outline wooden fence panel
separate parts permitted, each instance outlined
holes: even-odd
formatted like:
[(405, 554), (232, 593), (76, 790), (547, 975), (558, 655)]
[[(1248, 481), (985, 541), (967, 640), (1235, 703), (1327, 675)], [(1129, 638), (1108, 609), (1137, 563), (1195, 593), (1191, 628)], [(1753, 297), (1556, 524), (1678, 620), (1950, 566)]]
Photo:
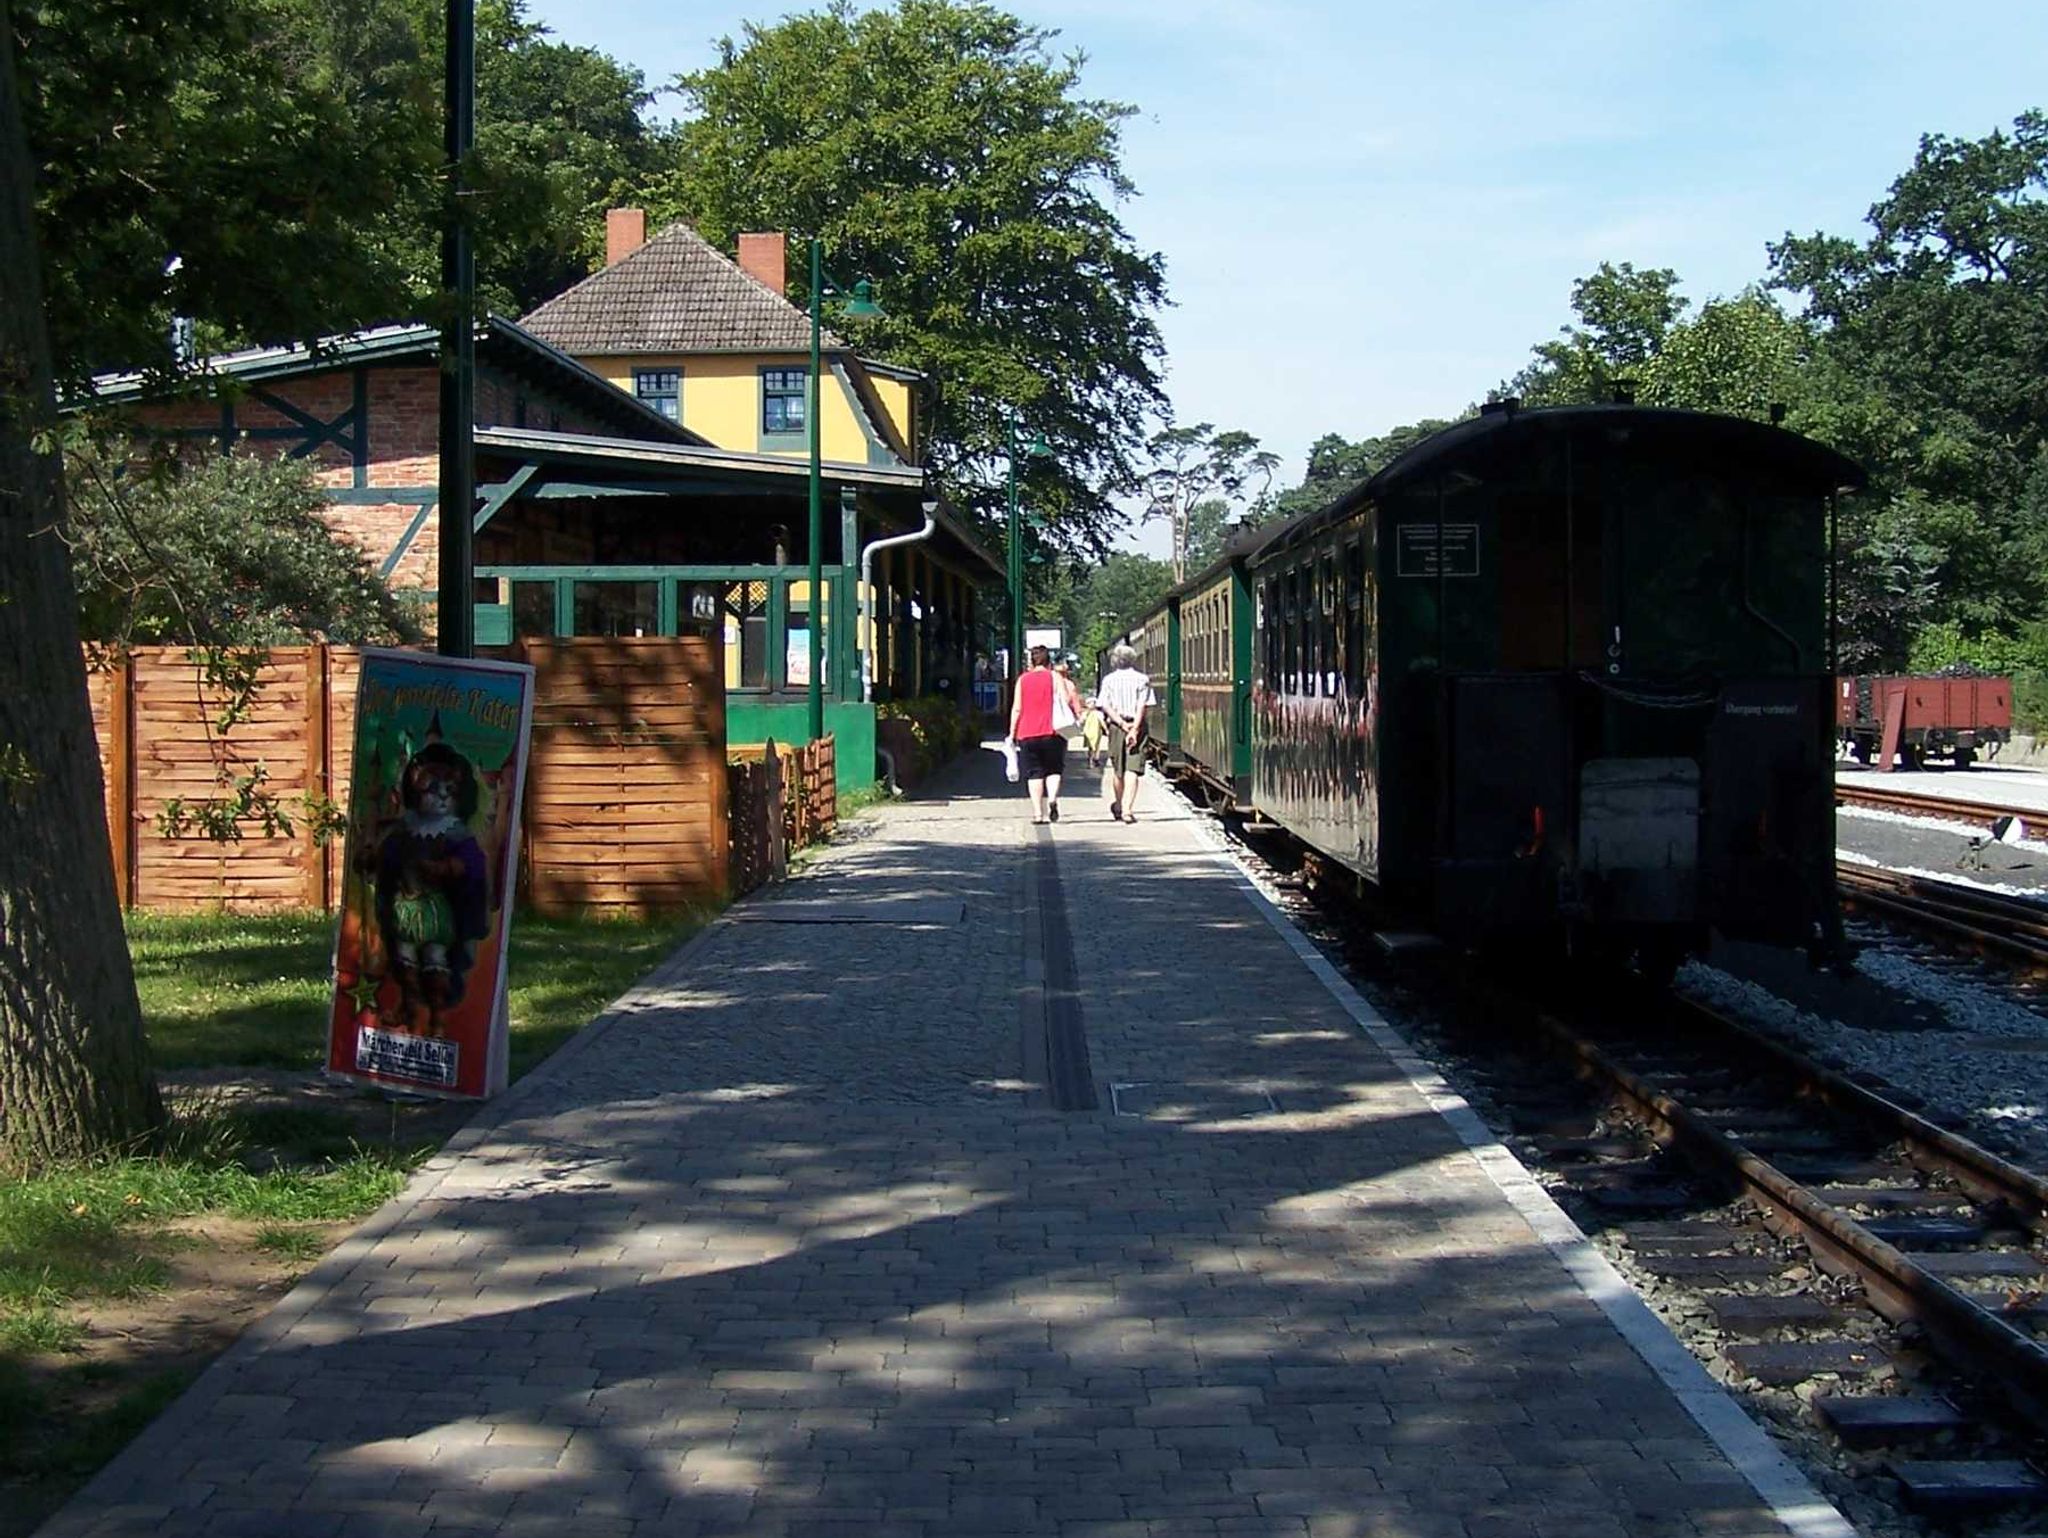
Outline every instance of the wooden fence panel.
[(537, 668), (534, 731), (524, 818), (528, 891), (538, 911), (659, 910), (716, 900), (726, 894), (729, 876), (723, 675), (719, 645), (709, 638), (583, 639), (525, 643), (523, 656)]
[[(273, 647), (244, 720), (222, 732), (215, 721), (223, 701), (181, 646), (91, 654), (88, 682), (106, 792), (116, 874), (124, 904), (148, 908), (337, 906), (343, 881), (341, 841), (319, 842), (303, 799), (308, 792), (345, 811), (349, 794), (360, 656), (353, 648)], [(718, 899), (730, 882), (723, 678), (716, 641), (687, 638), (535, 642), (522, 649), (537, 668), (535, 727), (525, 804), (522, 873), (531, 901), (541, 912), (666, 909)], [(225, 795), (219, 772), (246, 773), (257, 765), (294, 826), (290, 836), (265, 837), (251, 825), (237, 841), (219, 842), (197, 832), (166, 838), (157, 822), (169, 800), (208, 801)]]

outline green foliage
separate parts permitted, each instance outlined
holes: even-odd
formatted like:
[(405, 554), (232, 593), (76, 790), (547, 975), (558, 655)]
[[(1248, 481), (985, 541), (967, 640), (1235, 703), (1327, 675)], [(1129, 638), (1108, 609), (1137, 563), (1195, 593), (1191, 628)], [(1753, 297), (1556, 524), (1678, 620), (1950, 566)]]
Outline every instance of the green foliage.
[[(441, 81), (445, 7), (436, 0), (188, 0), (140, 7), (121, 0), (27, 0), (9, 9), (20, 53), (29, 136), (38, 160), (37, 215), (45, 233), (49, 310), (60, 379), (77, 382), (96, 370), (130, 366), (172, 375), (171, 317), (190, 316), (208, 346), (303, 339), (435, 309), (443, 199)], [(476, 227), (480, 303), (519, 312), (557, 291), (592, 265), (603, 206), (621, 189), (650, 177), (672, 152), (669, 135), (641, 117), (651, 99), (638, 72), (594, 50), (558, 44), (526, 16), (524, 0), (482, 0), (477, 9), (477, 130), (466, 204)]]
[(357, 644), (418, 642), (418, 623), (359, 549), (335, 534), (323, 518), (327, 503), (309, 462), (241, 453), (187, 461), (140, 458), (128, 443), (79, 441), (65, 457), (70, 504), (66, 529), (80, 601), (80, 628), (85, 639), (117, 644), (180, 643), (221, 650), (222, 684), (234, 698), (234, 659), (223, 650), (317, 641)]
[(409, 309), (408, 274), (392, 259), (388, 220), (392, 209), (417, 208), (431, 185), (439, 141), (415, 43), (374, 9), (346, 21), (324, 0), (191, 0), (141, 7), (124, 0), (29, 0), (9, 7), (22, 75), (26, 127), (37, 162), (37, 217), (44, 234), (47, 307), (60, 381), (116, 365), (170, 369), (169, 323), (173, 315), (194, 316), (228, 336), (270, 339), (300, 336)]
[(1145, 445), (1146, 464), (1138, 482), (1147, 502), (1141, 521), (1165, 520), (1173, 532), (1173, 580), (1183, 581), (1200, 562), (1192, 528), (1197, 508), (1210, 508), (1204, 519), (1204, 542), (1221, 552), (1224, 519), (1242, 505), (1248, 507), (1247, 522), (1255, 520), (1263, 506), (1279, 457), (1258, 447), (1258, 438), (1241, 430), (1218, 431), (1205, 421), (1190, 427), (1169, 427), (1154, 434)]
[(1009, 411), (1020, 414), (1024, 436), (1043, 435), (1054, 454), (1018, 465), (1026, 504), (1047, 517), (1053, 542), (1068, 549), (1098, 546), (1118, 521), (1111, 495), (1129, 480), (1143, 441), (1142, 421), (1159, 405), (1160, 340), (1153, 315), (1165, 291), (1161, 258), (1136, 249), (1114, 210), (1133, 190), (1121, 167), (1120, 125), (1133, 108), (1079, 95), (1081, 57), (1053, 58), (1052, 35), (990, 5), (957, 0), (907, 0), (858, 14), (849, 0), (723, 40), (718, 63), (679, 82), (694, 117), (684, 126), (681, 166), (650, 201), (661, 216), (689, 218), (711, 240), (729, 244), (742, 230), (787, 229), (822, 236), (834, 274), (871, 277), (888, 316), (847, 328), (862, 348), (924, 370), (946, 383), (930, 422), (930, 460), (964, 500), (992, 521), (1003, 500)]
[[(1869, 467), (1873, 482), (1858, 516), (1931, 558), (1929, 601), (1911, 617), (1973, 636), (2018, 636), (2048, 610), (2048, 379), (2039, 366), (2048, 310), (2048, 117), (2030, 111), (1979, 141), (1924, 136), (1912, 165), (1869, 212), (1870, 236), (1861, 244), (1836, 236), (1791, 237), (1771, 247), (1772, 283), (1806, 299), (1826, 382), (1853, 381), (1816, 429)], [(1894, 662), (1902, 655), (1897, 632), (1879, 638), (1881, 655)]]
[(1311, 446), (1303, 481), (1271, 498), (1272, 516), (1279, 520), (1319, 510), (1354, 489), (1417, 444), (1452, 424), (1450, 420), (1429, 418), (1353, 444), (1334, 432), (1323, 436)]
[[(545, 28), (525, 18), (524, 0), (482, 0), (478, 7), (477, 90), (477, 158), (482, 179), (478, 237), (480, 290), (485, 300), (519, 314), (552, 296), (602, 263), (604, 210), (659, 172), (674, 156), (674, 131), (650, 126), (642, 114), (653, 100), (640, 72), (596, 50), (550, 41)], [(427, 8), (436, 28), (445, 8), (438, 0)]]
[(947, 763), (976, 741), (975, 725), (963, 714), (957, 702), (934, 694), (885, 702), (877, 706), (878, 718), (904, 720), (909, 724), (917, 762), (899, 768), (921, 778)]
[(1173, 586), (1172, 567), (1163, 560), (1132, 552), (1113, 552), (1096, 566), (1079, 569), (1061, 619), (1070, 646), (1080, 659), (1082, 681), (1092, 678), (1098, 654)]
[(1575, 404), (1608, 399), (1617, 385), (1632, 378), (1659, 350), (1688, 303), (1677, 295), (1678, 275), (1669, 268), (1638, 270), (1630, 263), (1602, 263), (1594, 273), (1572, 285), (1571, 306), (1582, 325), (1562, 327), (1560, 339), (1534, 347), (1535, 359), (1504, 390), (1531, 405)]

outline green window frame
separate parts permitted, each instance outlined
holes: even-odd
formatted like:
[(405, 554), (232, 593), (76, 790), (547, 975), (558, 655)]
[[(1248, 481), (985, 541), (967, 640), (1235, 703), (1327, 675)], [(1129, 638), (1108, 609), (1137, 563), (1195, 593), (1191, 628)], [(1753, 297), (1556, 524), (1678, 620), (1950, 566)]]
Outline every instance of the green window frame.
[(680, 369), (634, 369), (633, 374), (635, 395), (644, 404), (657, 411), (669, 420), (680, 423), (681, 418), (680, 403), (682, 376)]
[(760, 369), (761, 403), (760, 434), (763, 440), (807, 439), (808, 367), (779, 365)]

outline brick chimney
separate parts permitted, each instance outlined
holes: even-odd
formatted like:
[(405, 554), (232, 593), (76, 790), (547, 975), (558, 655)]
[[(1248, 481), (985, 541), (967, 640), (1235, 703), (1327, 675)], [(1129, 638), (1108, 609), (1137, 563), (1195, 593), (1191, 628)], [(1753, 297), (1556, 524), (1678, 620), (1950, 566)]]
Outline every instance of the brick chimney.
[(743, 233), (739, 236), (738, 263), (743, 270), (780, 296), (786, 293), (786, 236), (784, 232)]
[(646, 242), (646, 220), (644, 210), (637, 208), (615, 208), (607, 211), (606, 226), (607, 249), (606, 266), (615, 264), (639, 249)]

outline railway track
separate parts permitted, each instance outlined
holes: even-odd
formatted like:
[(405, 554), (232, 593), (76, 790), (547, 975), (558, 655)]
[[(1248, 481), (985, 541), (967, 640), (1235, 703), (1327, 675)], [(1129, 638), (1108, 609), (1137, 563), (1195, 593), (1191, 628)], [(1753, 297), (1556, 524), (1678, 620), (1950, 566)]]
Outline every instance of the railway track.
[(2034, 976), (2048, 974), (2048, 904), (1951, 882), (1838, 861), (1837, 881), (1845, 907), (1859, 909), (1940, 935), (1947, 942), (2005, 961)]
[[(1759, 1397), (1759, 1407), (1852, 1476), (1874, 1498), (1934, 1523), (2048, 1508), (2048, 1181), (1921, 1116), (1895, 1100), (1699, 1004), (1626, 981), (1576, 989), (1547, 1006), (1479, 985), (1447, 966), (1426, 987), (1469, 1024), (1438, 1038), (1449, 1070), (1524, 1157), (1654, 1292), (1678, 1295), (1687, 1314), (1711, 1319), (1693, 1346)], [(1366, 973), (1385, 969), (1340, 884), (1281, 877), (1298, 910), (1320, 891), (1318, 930)], [(1844, 877), (1881, 896), (1967, 905), (1972, 929), (2005, 915), (1994, 894), (1845, 867)], [(1259, 864), (1276, 851), (1265, 840), (1246, 852)]]
[[(1588, 1110), (1510, 1088), (1502, 1098), (1527, 1150), (1626, 1239), (1631, 1263), (1667, 1283), (1698, 1291), (1724, 1341), (1719, 1351), (1731, 1375), (1777, 1389), (1832, 1380), (1835, 1391), (1813, 1396), (1814, 1417), (1848, 1448), (1876, 1451), (1911, 1509), (1939, 1517), (2048, 1502), (2048, 1483), (2031, 1463), (2048, 1444), (2048, 1236), (2048, 1182), (1791, 1049), (1694, 1002), (1631, 988), (1565, 1010), (1520, 1008), (1556, 1062), (1590, 1094)], [(1725, 1200), (1761, 1215), (1761, 1228), (1729, 1221)]]
[(1836, 779), (1836, 805), (1965, 822), (1988, 831), (2003, 818), (2015, 818), (2021, 837), (2048, 838), (2048, 811), (1985, 802), (1932, 796)]

